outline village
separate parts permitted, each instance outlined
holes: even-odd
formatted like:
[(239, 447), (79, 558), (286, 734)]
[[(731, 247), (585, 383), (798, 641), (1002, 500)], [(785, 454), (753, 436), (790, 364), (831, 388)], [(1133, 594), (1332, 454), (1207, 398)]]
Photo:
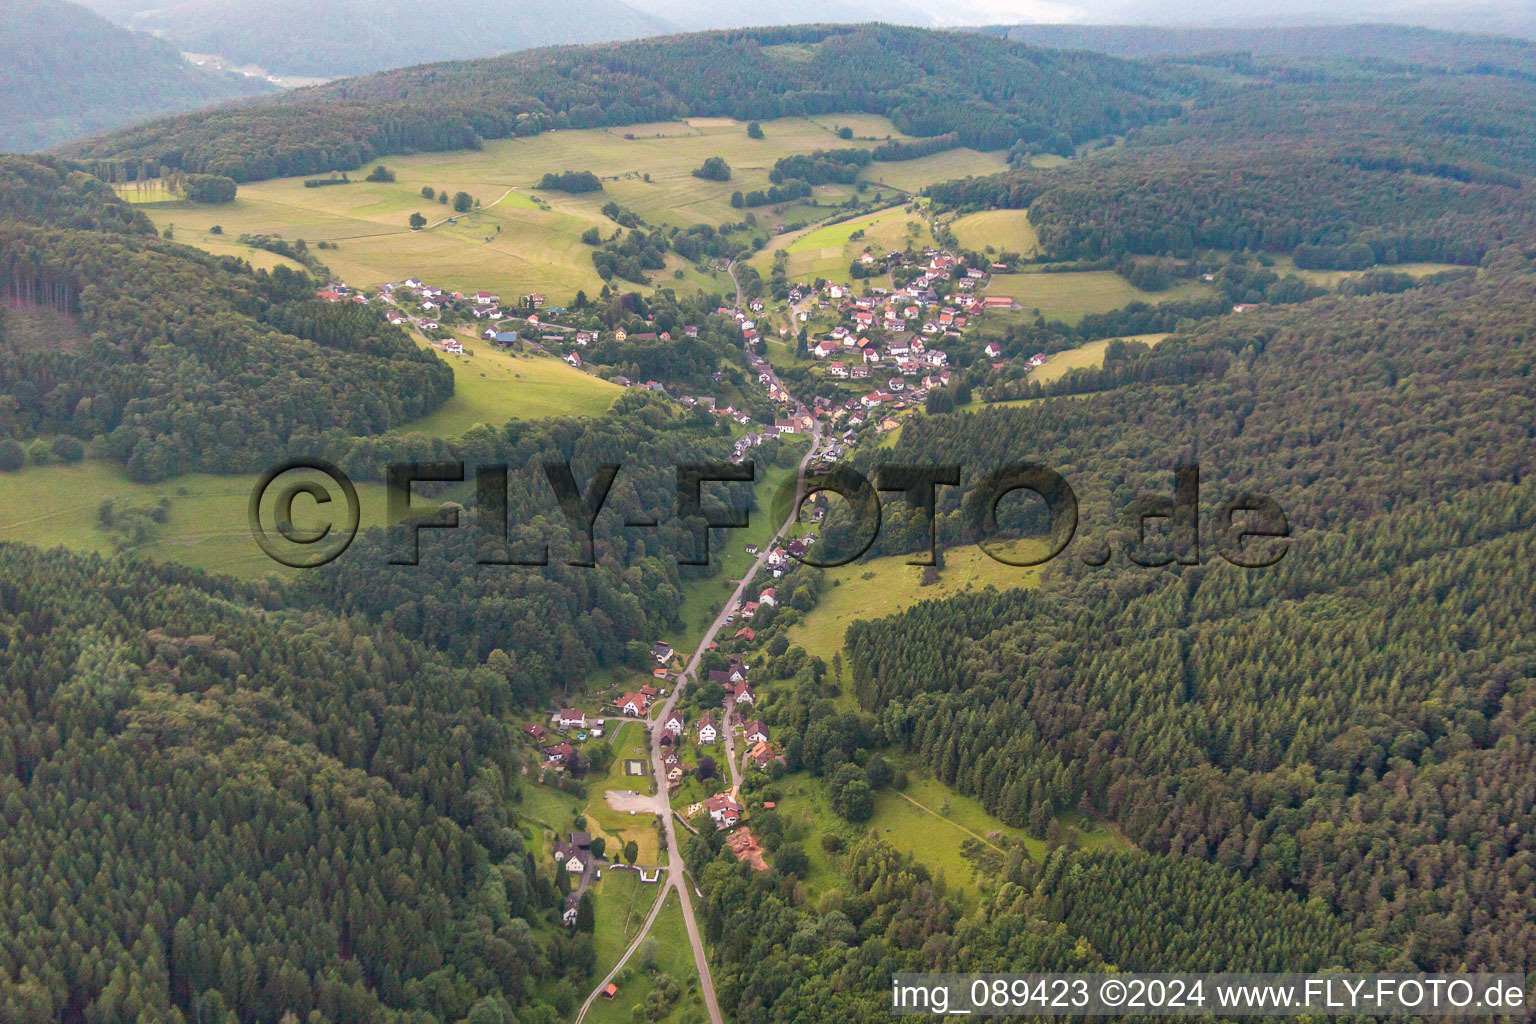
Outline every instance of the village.
[[(335, 282), (318, 293), (329, 302), (384, 302), (389, 323), (417, 331), (445, 355), (465, 356), (466, 349), (453, 330), (473, 328), (481, 340), (508, 349), (545, 352), (586, 373), (601, 374), (622, 387), (639, 388), (729, 420), (739, 432), (733, 443), (733, 458), (743, 461), (753, 447), (788, 434), (810, 434), (814, 420), (828, 429), (816, 458), (822, 468), (841, 459), (863, 435), (890, 433), (906, 413), (921, 407), (931, 392), (952, 386), (951, 348), (991, 313), (1015, 310), (1018, 304), (1010, 295), (982, 294), (993, 273), (1008, 269), (1005, 265), (967, 266), (950, 250), (925, 247), (919, 252), (864, 253), (858, 261), (878, 278), (865, 277), (862, 294), (850, 284), (821, 279), (791, 285), (772, 313), (761, 296), (713, 311), (740, 329), (748, 368), (770, 404), (772, 422), (736, 406), (726, 394), (686, 393), (682, 386), (652, 379), (640, 381), (590, 364), (584, 353), (602, 339), (668, 344), (674, 335), (666, 330), (597, 329), (578, 310), (548, 306), (546, 296), (532, 292), (505, 303), (497, 293), (451, 291), (413, 278), (384, 284), (372, 298)], [(992, 340), (970, 355), (995, 368), (1005, 365), (1000, 345)], [(798, 374), (793, 394), (778, 372), (807, 360), (810, 372)], [(677, 337), (698, 338), (698, 324), (677, 327)], [(1025, 363), (1030, 370), (1043, 364), (1047, 356), (1038, 352)], [(895, 287), (898, 271), (906, 283)], [(775, 327), (769, 315), (785, 321)], [(884, 278), (890, 286), (869, 283)]]
[[(538, 792), (566, 795), (571, 811), (554, 820), (536, 857), (561, 891), (559, 919), (567, 928), (591, 930), (597, 917), (594, 887), (609, 873), (627, 874), (639, 886), (683, 883), (674, 830), (718, 832), (737, 861), (764, 872), (780, 837), (759, 835), (755, 816), (775, 808), (771, 784), (785, 773), (785, 755), (773, 738), (772, 715), (757, 708), (764, 695), (751, 667), (770, 658), (768, 638), (783, 646), (783, 628), (774, 629), (782, 594), (790, 593), (828, 508), (819, 495), (765, 546), (745, 545), (753, 561), (692, 659), (659, 638), (650, 645), (645, 668), (629, 667), (524, 727), (526, 776)], [(1013, 297), (981, 294), (993, 267), (967, 267), (949, 251), (927, 248), (918, 253), (865, 254), (863, 289), (824, 279), (791, 284), (771, 303), (760, 296), (712, 311), (739, 329), (749, 381), (759, 387), (773, 416), (740, 408), (741, 392), (691, 393), (671, 382), (635, 380), (590, 363), (586, 354), (603, 339), (667, 344), (674, 336), (650, 323), (596, 329), (590, 319), (532, 293), (505, 304), (497, 293), (457, 293), (411, 278), (379, 289), (390, 323), (414, 329), (445, 354), (463, 356), (466, 349), (454, 332), (472, 330), (481, 341), (520, 352), (542, 351), (580, 370), (731, 420), (733, 457), (740, 462), (761, 444), (795, 434), (813, 438), (803, 465), (824, 471), (862, 440), (890, 432), (934, 391), (952, 386), (952, 349), (963, 342), (966, 366), (1003, 356), (995, 341), (978, 346), (966, 336), (992, 312), (1016, 309)], [(370, 301), (335, 283), (320, 294), (328, 302)], [(596, 993), (610, 1000), (617, 996), (617, 979), (609, 978)], [(679, 337), (698, 337), (698, 325), (674, 327)]]

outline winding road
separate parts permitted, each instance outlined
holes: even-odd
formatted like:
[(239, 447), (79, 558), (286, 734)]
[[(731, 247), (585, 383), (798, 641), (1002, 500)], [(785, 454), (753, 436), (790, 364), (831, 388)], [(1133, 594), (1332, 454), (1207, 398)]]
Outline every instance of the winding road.
[[(660, 816), (667, 850), (666, 875), (654, 906), (636, 937), (613, 968), (597, 984), (583, 1003), (575, 1021), (580, 1024), (604, 987), (613, 980), (649, 932), (666, 901), (669, 889), (677, 889), (706, 1007), (712, 1024), (723, 1024), (703, 941), (697, 924), (677, 833), (677, 824), (666, 788), (661, 738), (665, 731), (654, 726), (671, 715), (685, 688), (698, 681), (698, 665), (734, 608), (740, 603), (746, 588), (764, 565), (772, 549), (794, 523), (799, 501), (792, 505), (788, 516), (756, 557), (701, 638), (659, 713), (650, 719), (651, 754), (654, 777), (658, 782), (657, 812)], [(821, 445), (821, 421), (813, 420), (811, 446), (797, 467), (796, 496), (803, 494), (806, 471)], [(733, 740), (726, 740), (733, 786), (740, 786), (739, 768), (735, 763)], [(729, 736), (730, 710), (724, 718)], [(798, 412), (807, 412), (802, 404)]]

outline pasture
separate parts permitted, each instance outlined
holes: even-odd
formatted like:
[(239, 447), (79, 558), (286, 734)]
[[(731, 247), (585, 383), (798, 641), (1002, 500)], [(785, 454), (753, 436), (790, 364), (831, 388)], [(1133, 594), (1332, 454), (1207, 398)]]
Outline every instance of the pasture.
[(499, 427), (510, 420), (565, 416), (598, 416), (607, 410), (624, 390), (620, 386), (574, 368), (557, 357), (546, 354), (515, 354), (483, 340), (467, 329), (455, 334), (464, 347), (464, 354), (437, 353), (454, 370), (454, 395), (435, 411), (395, 431), (441, 437), (457, 437), (479, 423)]
[(923, 600), (946, 598), (991, 586), (1001, 589), (1034, 586), (1038, 582), (1039, 568), (1021, 568), (998, 562), (975, 545), (947, 550), (937, 583), (922, 586), (924, 567), (907, 565), (908, 555), (881, 557), (821, 571), (832, 575), (814, 611), (788, 631), (789, 644), (802, 646), (808, 654), (820, 656), (830, 667), (834, 655), (841, 650), (848, 625), (856, 619), (872, 620), (900, 612)]
[[(251, 538), (246, 506), (257, 476), (190, 474), (156, 484), (135, 483), (116, 465), (90, 460), (76, 465), (30, 466), (16, 473), (0, 475), (0, 540), (23, 542), (46, 548), (61, 545), (73, 550), (111, 553), (115, 548), (112, 536), (98, 525), (98, 510), (104, 500), (113, 500), (121, 509), (151, 505), (165, 498), (170, 504), (169, 520), (152, 540), (129, 552), (156, 561), (172, 561), (200, 569), (256, 580), (272, 573), (295, 575), (269, 559)], [(383, 485), (357, 482), (362, 528), (384, 525), (386, 504)], [(303, 497), (294, 504), (294, 524), (305, 529), (323, 524), (312, 501)]]
[[(1295, 274), (1311, 284), (1332, 290), (1336, 289), (1343, 281), (1361, 276), (1365, 271), (1300, 269), (1296, 267), (1290, 256), (1275, 258), (1273, 270), (1280, 275)], [(1454, 264), (1426, 262), (1382, 265), (1372, 269), (1408, 274), (1416, 278), (1456, 269), (1463, 269)]]
[[(363, 288), (415, 276), (457, 291), (489, 289), (507, 296), (542, 291), (555, 303), (568, 302), (578, 288), (594, 294), (603, 287), (579, 235), (594, 225), (608, 235), (615, 225), (599, 211), (610, 200), (659, 226), (738, 223), (747, 212), (730, 206), (731, 192), (768, 188), (768, 173), (779, 157), (902, 136), (886, 118), (851, 115), (821, 118), (791, 118), (763, 123), (765, 139), (747, 139), (744, 124), (723, 119), (697, 119), (613, 128), (552, 131), (529, 138), (487, 142), (481, 150), (388, 157), (381, 160), (396, 173), (395, 182), (364, 182), (367, 168), (351, 172), (352, 184), (307, 189), (300, 177), (244, 184), (233, 203), (205, 207), (125, 186), (124, 196), (143, 205), (159, 229), (174, 225), (176, 239), (220, 253), (236, 252), (265, 261), (233, 240), (243, 233), (266, 233), (337, 245), (318, 254), (342, 281)], [(932, 181), (1002, 167), (1001, 155), (957, 150), (901, 164), (871, 164), (863, 175), (912, 189)], [(773, 229), (824, 219), (854, 191), (852, 185), (818, 185), (812, 201), (751, 211), (759, 222)], [(588, 169), (602, 179), (603, 190), (578, 196), (537, 188), (544, 173)], [(723, 291), (729, 281), (674, 263), (655, 275), (655, 286)], [(451, 194), (462, 191), (481, 201), (481, 209), (463, 214), (420, 194), (424, 186)], [(721, 155), (733, 169), (730, 182), (705, 181), (691, 174), (707, 157)], [(406, 225), (412, 212), (422, 212), (430, 226), (413, 232)], [(857, 138), (848, 144), (835, 135), (837, 125), (853, 126)]]
[(848, 281), (850, 263), (867, 249), (880, 256), (893, 249), (920, 248), (934, 243), (926, 222), (921, 216), (906, 213), (905, 206), (896, 206), (868, 214), (831, 223), (776, 239), (749, 262), (765, 277), (771, 272), (774, 251), (781, 249), (788, 253), (787, 274), (793, 280), (808, 280), (819, 277), (840, 281)]
[[(1088, 343), (1078, 347), (1051, 354), (1044, 364), (1031, 372), (1030, 379), (1048, 385), (1064, 377), (1073, 370), (1102, 367), (1106, 350), (1113, 339), (1105, 339)], [(1128, 336), (1121, 340), (1132, 342), (1142, 342), (1153, 348), (1167, 336), (1167, 332)]]
[(601, 879), (591, 884), (588, 891), (594, 895), (595, 926), (593, 936), (597, 957), (594, 975), (600, 977), (613, 967), (633, 940), (660, 893), (661, 885), (642, 883), (636, 871), (605, 869)]
[(1027, 257), (1038, 251), (1038, 237), (1028, 219), (1027, 210), (1000, 209), (977, 212), (955, 219), (949, 226), (961, 247), (984, 252), (1013, 252)]
[(1137, 301), (1153, 304), (1204, 297), (1214, 293), (1210, 286), (1197, 281), (1186, 281), (1160, 292), (1149, 292), (1138, 289), (1112, 270), (1057, 273), (1030, 272), (994, 275), (984, 294), (988, 296), (1006, 295), (1015, 299), (1018, 308), (1010, 313), (992, 314), (1007, 323), (1011, 317), (1016, 320), (1033, 319), (1036, 308), (1046, 319), (1075, 324), (1086, 314), (1107, 312)]

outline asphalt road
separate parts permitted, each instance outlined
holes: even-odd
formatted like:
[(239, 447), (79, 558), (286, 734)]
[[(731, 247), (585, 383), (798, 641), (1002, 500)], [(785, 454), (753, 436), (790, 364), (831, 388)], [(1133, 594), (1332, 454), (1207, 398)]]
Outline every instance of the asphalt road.
[[(706, 1007), (712, 1024), (723, 1023), (703, 943), (694, 912), (677, 833), (677, 825), (666, 789), (661, 740), (664, 730), (651, 728), (651, 757), (659, 791), (657, 799), (668, 856), (668, 861), (663, 889), (639, 933), (612, 970), (598, 982), (583, 1004), (577, 1018), (579, 1024), (604, 987), (614, 978), (648, 933), (665, 901), (668, 889), (675, 889), (679, 895), (687, 933), (692, 949)], [(760, 553), (724, 603), (691, 656), (670, 696), (652, 722), (664, 721), (671, 713), (685, 688), (697, 682), (698, 668), (702, 657), (725, 624), (726, 617), (741, 600), (746, 587), (763, 566), (772, 548), (794, 522), (793, 511)], [(803, 490), (806, 470), (820, 444), (821, 424), (817, 420), (813, 426), (811, 447), (797, 468), (797, 490)], [(731, 754), (733, 783), (739, 786), (739, 771)]]

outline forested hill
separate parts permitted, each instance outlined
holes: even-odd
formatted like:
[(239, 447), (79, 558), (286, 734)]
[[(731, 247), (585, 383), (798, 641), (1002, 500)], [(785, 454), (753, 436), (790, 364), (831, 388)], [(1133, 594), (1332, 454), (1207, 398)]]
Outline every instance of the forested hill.
[[(887, 457), (918, 465), (964, 455), (968, 482), (1024, 453), (1067, 474), (1084, 511), (1084, 532), (1054, 568), (1054, 586), (925, 603), (896, 618), (854, 625), (847, 636), (857, 696), (887, 736), (1008, 821), (1023, 824), (1075, 806), (1113, 819), (1141, 849), (1215, 863), (1340, 915), (1369, 939), (1420, 969), (1529, 969), (1532, 963), (1536, 803), (1536, 692), (1530, 576), (1536, 508), (1532, 362), (1536, 268), (1519, 246), (1492, 252), (1477, 276), (1383, 296), (1328, 299), (1224, 318), (1155, 350), (1167, 366), (1200, 351), (1222, 354), (1211, 370), (1175, 382), (1143, 360), (1121, 378), (1144, 383), (1097, 396), (911, 421)], [(1136, 528), (1120, 515), (1139, 493), (1168, 493), (1174, 465), (1199, 461), (1205, 514), (1238, 490), (1268, 494), (1286, 511), (1295, 540), (1274, 569), (1243, 571), (1221, 561), (1207, 531), (1204, 565), (1151, 571), (1126, 559)], [(1107, 537), (1118, 546), (1109, 566), (1085, 569), (1079, 557)], [(1085, 931), (1101, 950), (1113, 950), (1113, 928)]]
[(859, 112), (889, 115), (901, 131), (920, 136), (955, 134), (954, 143), (984, 149), (1012, 147), (1069, 152), (1073, 144), (1171, 117), (1189, 81), (1185, 74), (1089, 53), (1044, 50), (987, 36), (870, 25), (784, 27), (708, 33), (577, 48), (551, 48), (489, 59), (410, 68), (342, 81), (253, 103), (158, 120), (68, 147), (69, 154), (87, 158), (138, 161), (249, 180), (354, 168), (381, 154), (476, 147), (482, 141), (558, 128), (629, 124), (691, 115), (765, 119), (793, 115)]
[(172, 45), (149, 35), (122, 28), (67, 0), (9, 0), (0, 6), (0, 38), (6, 42), (5, 60), (0, 61), (0, 152), (28, 152), (160, 114), (271, 91), (265, 81), (198, 68), (186, 62)]
[(1010, 172), (934, 185), (927, 192), (941, 204), (959, 210), (1026, 207), (1045, 254), (1055, 259), (1113, 260), (1129, 254), (1189, 256), (1198, 249), (1250, 249), (1293, 254), (1299, 267), (1363, 268), (1373, 264), (1426, 260), (1473, 264), (1491, 248), (1536, 229), (1536, 193), (1530, 184), (1536, 173), (1536, 79), (1479, 71), (1432, 73), (1344, 66), (1283, 73), (1238, 85), (1210, 85), (1185, 116), (1143, 130), (1118, 149), (1060, 168), (1020, 167)]
[(1530, 74), (1536, 71), (1536, 42), (1511, 37), (1443, 31), (1402, 25), (1376, 24), (1312, 26), (1267, 26), (1262, 28), (1041, 24), (992, 27), (982, 30), (1033, 45), (1089, 50), (1126, 57), (1192, 57), (1221, 54), (1242, 54), (1282, 58), (1367, 60), (1429, 70), (1465, 70), (1491, 68)]
[(44, 310), (70, 325), (61, 340), (8, 337), (0, 324), (0, 391), (9, 399), (0, 409), (0, 431), (11, 436), (66, 434), (100, 441), (99, 454), (125, 463), (136, 480), (155, 480), (194, 470), (259, 471), (294, 439), (338, 430), (351, 435), (380, 434), (433, 410), (453, 393), (451, 368), (387, 322), (377, 307), (319, 302), (310, 276), (281, 266), (269, 274), (232, 257), (219, 257), (158, 237), (145, 216), (117, 198), (109, 186), (66, 161), (16, 156), (0, 158), (0, 284), (9, 302)]
[(276, 1021), (286, 1015), (351, 1024), (387, 1020), (408, 1008), (424, 1020), (460, 1020), (483, 997), (499, 1019), (549, 1021), (554, 1011), (525, 1006), (535, 985), (566, 970), (574, 943), (561, 934), (536, 938), (528, 920), (556, 901), (548, 882), (538, 883), (508, 807), (520, 778), (511, 678), (495, 666), (463, 670), (384, 629), (320, 613), (283, 614), (262, 607), (272, 595), (234, 590), (179, 571), (0, 543), (0, 934), (0, 1007), (6, 1020)]

